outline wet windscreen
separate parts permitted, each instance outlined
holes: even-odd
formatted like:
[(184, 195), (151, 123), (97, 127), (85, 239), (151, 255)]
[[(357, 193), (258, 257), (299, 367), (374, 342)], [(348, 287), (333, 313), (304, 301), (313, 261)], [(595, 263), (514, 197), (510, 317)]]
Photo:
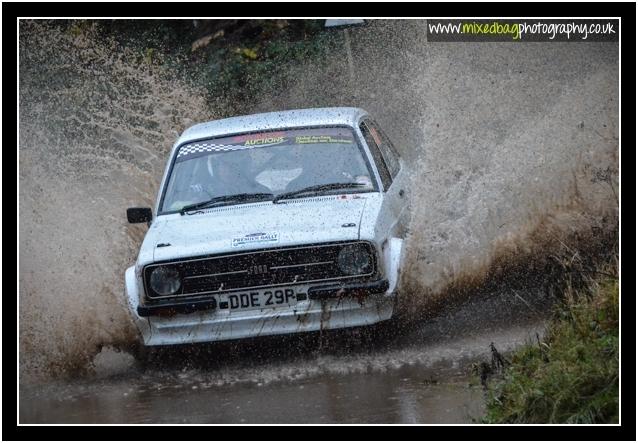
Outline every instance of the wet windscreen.
[[(278, 194), (296, 191), (310, 187), (336, 183), (356, 183), (362, 186), (347, 192), (368, 192), (377, 190), (369, 165), (352, 129), (345, 127), (329, 127), (286, 130), (246, 134), (200, 141), (186, 144), (180, 147), (170, 174), (161, 206), (160, 213), (174, 212), (188, 205), (227, 195), (263, 193)], [(345, 191), (336, 189), (324, 191), (328, 193)]]

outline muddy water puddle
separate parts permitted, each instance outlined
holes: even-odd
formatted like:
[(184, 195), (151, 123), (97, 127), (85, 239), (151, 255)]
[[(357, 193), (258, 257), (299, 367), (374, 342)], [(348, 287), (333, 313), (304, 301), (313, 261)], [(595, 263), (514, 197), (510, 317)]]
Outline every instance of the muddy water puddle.
[[(500, 352), (508, 352), (544, 333), (550, 300), (538, 293), (527, 294), (525, 303), (507, 293), (466, 303), (411, 327), (390, 338), (378, 335), (366, 340), (354, 333), (328, 336), (324, 343), (318, 343), (318, 335), (273, 338), (263, 341), (184, 348), (157, 353), (144, 367), (127, 354), (104, 352), (94, 360), (96, 372), (92, 378), (81, 378), (35, 386), (22, 385), (20, 390), (19, 423), (471, 423), (480, 419), (484, 410), (484, 395), (477, 378), (471, 375), (472, 363), (490, 360), (490, 346), (493, 342)], [(381, 329), (379, 333), (386, 334), (390, 329)]]
[(431, 370), (415, 366), (381, 373), (340, 375), (328, 374), (298, 382), (278, 382), (270, 384), (247, 382), (230, 385), (217, 386), (213, 383), (194, 382), (190, 379), (154, 381), (133, 377), (70, 385), (51, 385), (31, 391), (27, 389), (21, 397), (20, 408), (20, 423), (357, 423), (470, 423), (482, 415), (484, 402), (481, 386), (472, 386), (462, 373), (447, 373), (444, 379), (437, 379)]

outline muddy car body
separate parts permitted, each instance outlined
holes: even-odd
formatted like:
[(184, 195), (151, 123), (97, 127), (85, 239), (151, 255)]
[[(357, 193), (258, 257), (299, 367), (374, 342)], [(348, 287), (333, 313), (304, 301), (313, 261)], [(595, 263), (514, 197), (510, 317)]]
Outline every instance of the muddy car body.
[(370, 325), (391, 318), (394, 313), (408, 213), (406, 172), (394, 147), (366, 112), (357, 108), (326, 108), (277, 112), (230, 118), (199, 124), (187, 129), (173, 146), (154, 208), (131, 208), (126, 212), (131, 223), (147, 222), (149, 226), (135, 265), (125, 270), (126, 297), (134, 321), (147, 346), (215, 341)]

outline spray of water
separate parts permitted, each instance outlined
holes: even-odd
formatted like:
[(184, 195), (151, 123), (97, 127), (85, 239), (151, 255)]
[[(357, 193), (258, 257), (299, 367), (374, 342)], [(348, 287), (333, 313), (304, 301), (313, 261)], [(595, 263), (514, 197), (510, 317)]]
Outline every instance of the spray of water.
[(433, 45), (415, 90), (427, 105), (423, 111), (422, 148), (416, 166), (416, 187), (420, 190), (414, 212), (407, 259), (407, 274), (420, 277), (411, 280), (412, 292), (427, 302), (458, 280), (494, 274), (523, 260), (528, 262), (525, 271), (538, 272), (542, 262), (552, 255), (569, 255), (572, 260), (585, 250), (611, 246), (610, 239), (617, 228), (618, 201), (616, 195), (618, 164), (618, 74), (615, 46), (590, 44), (576, 48), (564, 44), (526, 47), (486, 46), (476, 57), (476, 48), (464, 47), (447, 50)]
[(89, 26), (76, 33), (73, 27), (66, 31), (43, 22), (20, 21), (19, 187), (19, 275), (20, 371), (25, 377), (60, 374), (83, 368), (102, 345), (120, 345), (136, 340), (135, 331), (128, 319), (123, 297), (123, 272), (135, 259), (144, 229), (126, 225), (125, 208), (136, 205), (152, 205), (167, 153), (177, 132), (198, 121), (214, 118), (206, 109), (201, 92), (166, 74), (161, 67), (149, 64), (135, 51), (98, 40)]
[(312, 60), (291, 70), (287, 91), (270, 94), (257, 109), (317, 106), (352, 105), (368, 109), (388, 132), (405, 158), (412, 178), (412, 218), (403, 276), (406, 309), (416, 312), (440, 297), (449, 297), (466, 285), (474, 287), (524, 261), (532, 272), (541, 270), (547, 257), (568, 255), (572, 259), (587, 250), (612, 246), (618, 223), (618, 46), (614, 43), (558, 43), (536, 44), (485, 43), (427, 43), (425, 21), (383, 21), (349, 31), (355, 68), (354, 76), (350, 75), (344, 52), (327, 54), (325, 59)]

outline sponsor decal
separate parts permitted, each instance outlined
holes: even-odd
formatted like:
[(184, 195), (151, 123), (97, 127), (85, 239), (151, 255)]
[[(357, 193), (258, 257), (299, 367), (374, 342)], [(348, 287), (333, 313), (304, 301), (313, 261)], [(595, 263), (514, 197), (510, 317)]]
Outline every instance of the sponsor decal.
[(237, 247), (250, 244), (267, 243), (277, 243), (279, 238), (278, 233), (254, 233), (252, 234), (248, 234), (242, 237), (236, 237), (232, 238), (231, 245), (233, 247)]
[[(315, 129), (298, 129), (238, 135), (188, 143), (179, 148), (176, 161), (179, 162), (209, 155), (216, 152), (234, 151), (273, 146), (281, 146), (295, 144), (300, 145), (323, 144), (352, 144), (356, 141), (346, 128), (317, 128)], [(372, 136), (379, 137), (374, 132)]]
[(334, 137), (331, 135), (306, 135), (295, 137), (295, 144), (306, 144), (329, 143), (340, 143), (349, 144), (353, 143), (352, 137), (348, 139), (343, 137)]
[(176, 161), (179, 162), (194, 158), (208, 155), (212, 152), (233, 151), (235, 150), (246, 149), (242, 146), (230, 145), (205, 142), (199, 142), (187, 144), (181, 147), (178, 153)]
[(264, 139), (271, 138), (280, 138), (285, 136), (287, 132), (281, 131), (276, 132), (272, 132), (252, 134), (246, 134), (234, 136), (232, 138), (232, 143), (239, 143), (246, 144), (246, 142), (251, 141)]
[(284, 137), (266, 137), (268, 138), (258, 139), (248, 140), (243, 144), (246, 146), (255, 146), (274, 145), (282, 143), (286, 140)]
[(241, 135), (233, 137), (233, 143), (240, 143), (246, 146), (258, 146), (273, 145), (280, 144), (287, 140), (285, 132), (279, 131), (281, 132), (271, 132), (267, 133), (251, 134)]

